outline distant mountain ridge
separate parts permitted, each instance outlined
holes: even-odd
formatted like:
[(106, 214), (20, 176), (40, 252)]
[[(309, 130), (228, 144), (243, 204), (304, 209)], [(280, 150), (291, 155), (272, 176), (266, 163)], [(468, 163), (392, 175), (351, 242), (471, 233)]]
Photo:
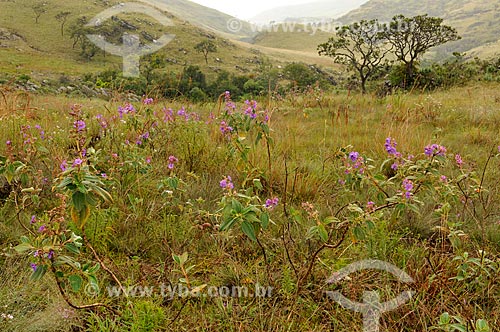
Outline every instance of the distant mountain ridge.
[(329, 19), (337, 18), (342, 15), (347, 13), (364, 3), (368, 0), (322, 0), (309, 3), (296, 5), (284, 6), (265, 11), (251, 18), (249, 21), (260, 24), (266, 24), (272, 21), (278, 22), (282, 22), (286, 20), (299, 20), (304, 19), (308, 20)]
[(496, 0), (371, 0), (338, 19), (342, 24), (347, 24), (364, 19), (371, 19), (376, 18), (383, 22), (391, 21), (392, 17), (398, 14), (402, 14), (406, 16), (412, 16), (424, 14), (443, 18), (445, 23), (457, 29), (458, 33), (462, 36), (462, 40), (447, 44), (437, 49), (437, 51), (444, 50), (448, 52), (465, 52), (475, 48), (475, 55), (481, 55), (481, 48), (494, 44), (498, 44), (500, 40), (500, 1)]

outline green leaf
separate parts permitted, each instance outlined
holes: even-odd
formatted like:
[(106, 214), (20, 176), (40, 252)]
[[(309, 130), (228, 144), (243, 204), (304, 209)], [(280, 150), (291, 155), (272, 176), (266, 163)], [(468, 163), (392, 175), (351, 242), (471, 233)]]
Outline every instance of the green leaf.
[(67, 177), (63, 179), (59, 185), (57, 185), (57, 188), (62, 189), (70, 184), (74, 183), (73, 182), (73, 179), (71, 177)]
[(95, 274), (100, 268), (100, 264), (98, 263), (97, 262), (94, 266), (88, 269), (88, 273), (91, 274)]
[(235, 222), (239, 220), (239, 218), (235, 217), (233, 218), (229, 218), (223, 222), (220, 226), (220, 230), (223, 231), (230, 229), (234, 224)]
[(489, 332), (490, 330), (489, 325), (487, 321), (483, 319), (480, 319), (476, 321), (476, 331), (479, 332)]
[(15, 247), (13, 248), (19, 253), (24, 253), (34, 248), (30, 243), (23, 242)]
[(253, 179), (253, 186), (258, 190), (262, 190), (263, 188), (262, 184), (260, 180), (261, 179)]
[(328, 232), (326, 230), (325, 226), (322, 224), (320, 224), (317, 229), (319, 235), (322, 241), (326, 243), (328, 240)]
[(62, 256), (57, 256), (56, 260), (54, 264), (56, 266), (64, 265), (65, 264), (70, 266), (74, 268), (75, 269), (80, 270), (81, 268), (81, 267), (80, 263), (67, 256), (61, 255)]
[(450, 317), (448, 313), (446, 312), (442, 314), (441, 314), (439, 322), (440, 325), (446, 325), (450, 323)]
[(357, 240), (364, 240), (365, 238), (365, 232), (362, 227), (358, 226), (356, 227), (355, 227), (353, 231), (354, 235)]
[(325, 225), (329, 225), (329, 224), (338, 222), (338, 219), (332, 216), (328, 216), (330, 217), (326, 217), (323, 222)]
[(65, 246), (66, 249), (72, 253), (77, 254), (81, 253), (80, 252), (79, 248), (73, 243), (67, 243)]
[(86, 277), (88, 277), (88, 281), (91, 285), (96, 286), (98, 286), (98, 281), (95, 275), (91, 274)]
[(73, 205), (78, 212), (80, 212), (85, 208), (86, 202), (86, 195), (83, 193), (78, 191), (73, 193), (72, 198)]
[(183, 265), (187, 262), (188, 258), (188, 252), (184, 252), (180, 257), (180, 264)]
[(466, 327), (464, 325), (460, 324), (450, 324), (449, 326), (452, 328), (461, 332), (468, 332)]
[(173, 254), (172, 253), (172, 257), (175, 262), (180, 265), (181, 263), (181, 261), (180, 256)]
[(233, 211), (237, 213), (241, 213), (243, 209), (243, 207), (241, 203), (238, 200), (234, 199), (231, 202), (231, 204)]
[(260, 217), (261, 224), (263, 229), (267, 229), (270, 220), (269, 216), (267, 212), (263, 212)]
[(260, 223), (260, 219), (258, 219), (256, 214), (252, 210), (244, 215), (245, 216), (245, 220), (249, 222), (250, 223)]
[(179, 183), (179, 179), (178, 179), (174, 177), (169, 177), (167, 180), (167, 182), (170, 188), (176, 190), (178, 187)]
[(24, 186), (28, 184), (29, 182), (29, 177), (26, 173), (22, 173), (20, 176), (20, 180), (22, 185)]
[(72, 275), (68, 277), (68, 279), (69, 283), (73, 292), (78, 292), (81, 288), (83, 282), (82, 278), (78, 275)]
[(246, 221), (244, 221), (241, 226), (241, 228), (244, 234), (246, 234), (252, 241), (256, 242), (257, 240), (255, 232), (255, 230), (252, 224)]
[(47, 271), (47, 265), (38, 265), (36, 269), (32, 274), (30, 278), (31, 280), (36, 281), (41, 280)]

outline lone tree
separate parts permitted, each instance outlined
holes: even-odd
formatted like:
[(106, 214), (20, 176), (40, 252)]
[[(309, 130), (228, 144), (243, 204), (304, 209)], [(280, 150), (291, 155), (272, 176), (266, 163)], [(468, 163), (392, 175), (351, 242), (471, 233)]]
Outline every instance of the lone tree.
[(68, 17), (71, 13), (72, 12), (66, 11), (62, 11), (55, 15), (56, 20), (60, 22), (61, 24), (60, 26), (61, 36), (64, 36), (64, 27), (67, 21)]
[(436, 17), (430, 17), (427, 15), (421, 15), (409, 18), (402, 15), (396, 15), (392, 20), (386, 30), (385, 37), (392, 46), (397, 59), (405, 64), (406, 73), (405, 88), (413, 84), (415, 68), (418, 59), (431, 48), (452, 41), (458, 40), (461, 38), (455, 29), (442, 23), (444, 19)]
[(99, 49), (94, 43), (90, 42), (86, 35), (86, 34), (93, 33), (92, 29), (85, 26), (87, 19), (85, 16), (82, 16), (77, 19), (75, 23), (70, 26), (70, 37), (73, 41), (73, 49), (78, 45), (80, 45), (80, 56), (90, 61), (97, 53)]
[(203, 54), (207, 65), (208, 63), (208, 55), (209, 53), (213, 53), (217, 51), (217, 47), (215, 43), (213, 41), (209, 40), (205, 40), (194, 46), (195, 50)]
[(325, 43), (319, 45), (318, 48), (319, 55), (332, 57), (336, 63), (345, 64), (355, 71), (359, 77), (362, 93), (366, 93), (366, 82), (377, 70), (390, 50), (384, 45), (385, 39), (382, 27), (377, 20), (373, 20), (367, 21), (363, 20), (350, 25), (343, 26), (336, 29), (336, 37), (332, 37)]
[(47, 7), (46, 9), (47, 4), (42, 2), (37, 2), (31, 7), (34, 12), (35, 16), (35, 23), (38, 24), (39, 20), (40, 16), (47, 12)]

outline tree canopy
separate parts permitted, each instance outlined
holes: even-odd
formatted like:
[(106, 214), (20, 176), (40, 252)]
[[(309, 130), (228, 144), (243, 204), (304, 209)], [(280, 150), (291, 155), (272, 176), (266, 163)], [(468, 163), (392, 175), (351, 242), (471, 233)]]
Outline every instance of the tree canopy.
[(436, 17), (430, 17), (427, 15), (421, 15), (409, 18), (402, 15), (398, 15), (394, 17), (385, 30), (385, 38), (392, 47), (394, 54), (397, 59), (405, 64), (406, 70), (406, 79), (405, 86), (409, 86), (413, 84), (415, 67), (417, 60), (432, 47), (438, 46), (450, 41), (454, 41), (460, 39), (455, 29), (442, 23), (444, 19)]
[(212, 53), (217, 51), (217, 46), (213, 41), (209, 40), (205, 40), (194, 46), (195, 50), (203, 54), (205, 59), (205, 61), (208, 65), (208, 53)]
[(376, 20), (367, 21), (363, 20), (351, 25), (347, 25), (337, 28), (336, 37), (332, 37), (325, 43), (318, 45), (318, 54), (332, 57), (336, 63), (344, 64), (356, 71), (360, 79), (360, 83), (362, 92), (366, 93), (366, 82), (376, 71), (383, 62), (386, 55), (389, 51), (385, 44), (385, 39), (381, 24)]

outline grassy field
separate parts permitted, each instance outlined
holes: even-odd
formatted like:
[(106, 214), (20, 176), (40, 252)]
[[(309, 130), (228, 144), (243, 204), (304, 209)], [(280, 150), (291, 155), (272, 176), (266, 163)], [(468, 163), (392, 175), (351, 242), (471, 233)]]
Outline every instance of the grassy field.
[[(500, 84), (479, 83), (430, 94), (397, 94), (383, 98), (315, 90), (246, 103), (233, 103), (226, 95), (210, 103), (194, 104), (187, 101), (145, 100), (132, 106), (122, 100), (72, 99), (58, 96), (27, 95), (3, 87), (0, 102), (0, 170), (3, 174), (0, 213), (0, 331), (359, 331), (362, 326), (362, 315), (343, 308), (326, 295), (336, 289), (354, 301), (362, 302), (363, 290), (377, 290), (384, 302), (409, 289), (416, 293), (409, 302), (381, 316), (381, 331), (454, 331), (458, 323), (462, 331), (497, 331), (500, 323), (500, 245), (499, 184)], [(415, 280), (409, 285), (384, 272), (370, 269), (350, 274), (349, 278), (332, 285), (325, 281), (351, 263), (373, 258), (396, 265)], [(97, 303), (90, 310), (75, 307)], [(247, 288), (248, 294), (230, 292)]]

